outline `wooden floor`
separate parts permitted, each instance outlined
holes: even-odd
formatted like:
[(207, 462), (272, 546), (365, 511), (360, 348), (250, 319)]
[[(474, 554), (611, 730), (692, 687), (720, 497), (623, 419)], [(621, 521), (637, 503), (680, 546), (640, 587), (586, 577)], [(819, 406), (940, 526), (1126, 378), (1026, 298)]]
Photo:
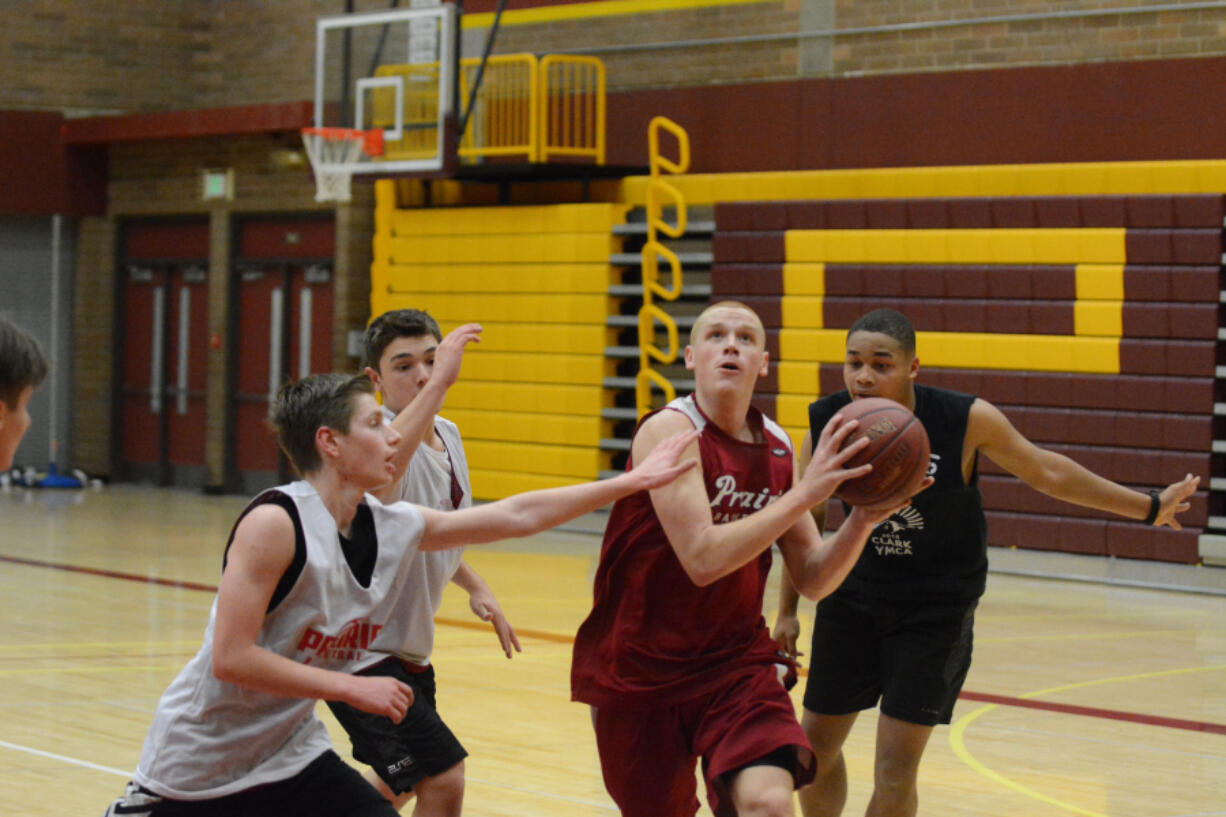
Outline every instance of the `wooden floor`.
[[(921, 815), (1173, 817), (1226, 815), (1226, 602), (1220, 597), (993, 575), (978, 616), (975, 662), (952, 726), (936, 731), (921, 770)], [(96, 815), (119, 793), (137, 758), (159, 694), (199, 644), (219, 572), (221, 547), (243, 499), (118, 486), (77, 492), (21, 491), (0, 494), (0, 616), (6, 624), (0, 645), (0, 815)], [(436, 655), (441, 713), (469, 749), (466, 815), (565, 817), (616, 814), (603, 788), (586, 709), (567, 700), (570, 639), (587, 610), (598, 539), (579, 533), (555, 533), (468, 551), (468, 560), (492, 585), (522, 638), (525, 652), (508, 662), (491, 632), (469, 615), (463, 594), (451, 589), (439, 618)], [(874, 715), (865, 712), (848, 742), (851, 795), (846, 815), (862, 815), (870, 787)], [(321, 706), (343, 756), (349, 755), (344, 737)]]

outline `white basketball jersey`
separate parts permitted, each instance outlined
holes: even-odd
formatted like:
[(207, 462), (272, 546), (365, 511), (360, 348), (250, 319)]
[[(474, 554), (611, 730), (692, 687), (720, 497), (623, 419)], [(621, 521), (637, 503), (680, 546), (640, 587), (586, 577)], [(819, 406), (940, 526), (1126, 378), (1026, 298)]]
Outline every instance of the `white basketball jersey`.
[[(212, 648), (216, 609), (215, 599), (201, 649), (163, 693), (143, 748), (134, 780), (146, 789), (169, 798), (187, 800), (211, 799), (291, 777), (332, 747), (323, 724), (314, 716), (315, 700), (276, 696), (220, 681), (212, 673)], [(298, 511), (306, 544), (306, 564), (287, 595), (265, 617), (257, 641), (258, 645), (288, 659), (329, 670), (350, 671), (384, 626), (403, 585), (425, 525), (419, 510), (403, 502), (385, 506), (368, 494), (379, 549), (369, 587), (360, 586), (341, 551), (338, 528), (313, 487), (304, 480), (274, 489), (291, 497)]]
[[(381, 661), (389, 654), (423, 665), (428, 664), (434, 641), (434, 618), (441, 604), (443, 592), (460, 564), (463, 548), (417, 553), (413, 557), (403, 591), (396, 601), (396, 608), (371, 646), (372, 654), (361, 659), (357, 668), (365, 668)], [(464, 496), (458, 507), (471, 507), (472, 501), (466, 457), (456, 424), (440, 417), (435, 417), (435, 430), (444, 442), (445, 451), (437, 451), (425, 443), (419, 444), (401, 481), (400, 498), (414, 504), (445, 511), (452, 510), (451, 491), (453, 471)]]

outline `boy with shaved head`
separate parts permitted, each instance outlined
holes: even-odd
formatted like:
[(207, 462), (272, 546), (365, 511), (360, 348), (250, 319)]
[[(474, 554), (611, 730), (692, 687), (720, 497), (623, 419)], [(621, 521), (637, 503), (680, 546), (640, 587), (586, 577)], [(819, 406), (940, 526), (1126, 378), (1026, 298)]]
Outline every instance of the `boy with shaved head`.
[(794, 466), (791, 442), (782, 429), (751, 406), (755, 382), (769, 372), (764, 329), (757, 315), (743, 303), (721, 302), (709, 306), (696, 321), (685, 354), (685, 366), (694, 372), (696, 391), (643, 418), (635, 432), (630, 461), (638, 463), (668, 437), (693, 428), (702, 432), (682, 456), (698, 464), (673, 485), (629, 495), (614, 506), (606, 529), (595, 584), (594, 608), (576, 636), (572, 668), (572, 698), (590, 704), (606, 787), (626, 817), (690, 817), (698, 810), (694, 766), (701, 757), (709, 802), (715, 815), (791, 815), (793, 789), (813, 779), (812, 756), (776, 667), (777, 651), (760, 612), (774, 541), (802, 592), (816, 600), (836, 587), (858, 557), (869, 531), (894, 509), (857, 508), (840, 531), (823, 542), (808, 510), (828, 497), (845, 480), (866, 474), (871, 467), (844, 467), (865, 441), (838, 450), (856, 423), (836, 421), (823, 433), (803, 475)]

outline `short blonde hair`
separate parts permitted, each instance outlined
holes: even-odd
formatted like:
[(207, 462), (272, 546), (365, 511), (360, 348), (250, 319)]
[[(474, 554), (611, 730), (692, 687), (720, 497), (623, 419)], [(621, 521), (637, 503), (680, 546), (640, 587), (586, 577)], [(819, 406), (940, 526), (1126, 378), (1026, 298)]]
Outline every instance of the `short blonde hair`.
[(697, 337), (699, 328), (706, 316), (711, 312), (717, 309), (736, 309), (744, 311), (753, 316), (763, 334), (763, 342), (765, 342), (765, 330), (760, 318), (753, 309), (743, 302), (732, 300), (725, 300), (708, 305), (695, 320), (691, 328), (689, 336), (689, 344), (693, 345)]

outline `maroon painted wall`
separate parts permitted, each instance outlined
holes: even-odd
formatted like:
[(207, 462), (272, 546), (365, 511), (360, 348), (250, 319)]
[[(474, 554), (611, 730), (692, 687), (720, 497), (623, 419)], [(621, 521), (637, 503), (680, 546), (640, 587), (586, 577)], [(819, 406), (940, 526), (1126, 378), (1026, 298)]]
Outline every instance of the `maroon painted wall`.
[(608, 141), (610, 164), (643, 164), (646, 160), (646, 129), (651, 116), (665, 115), (687, 128), (691, 141), (693, 172), (717, 172), (872, 167), (1219, 158), (1226, 156), (1226, 58), (1209, 58), (807, 80), (611, 94), (609, 98)]
[(105, 201), (105, 148), (97, 147), (68, 149), (61, 143), (61, 129), (65, 120), (59, 113), (22, 111), (0, 111), (0, 215), (49, 215), (57, 213), (72, 216), (102, 213)]

